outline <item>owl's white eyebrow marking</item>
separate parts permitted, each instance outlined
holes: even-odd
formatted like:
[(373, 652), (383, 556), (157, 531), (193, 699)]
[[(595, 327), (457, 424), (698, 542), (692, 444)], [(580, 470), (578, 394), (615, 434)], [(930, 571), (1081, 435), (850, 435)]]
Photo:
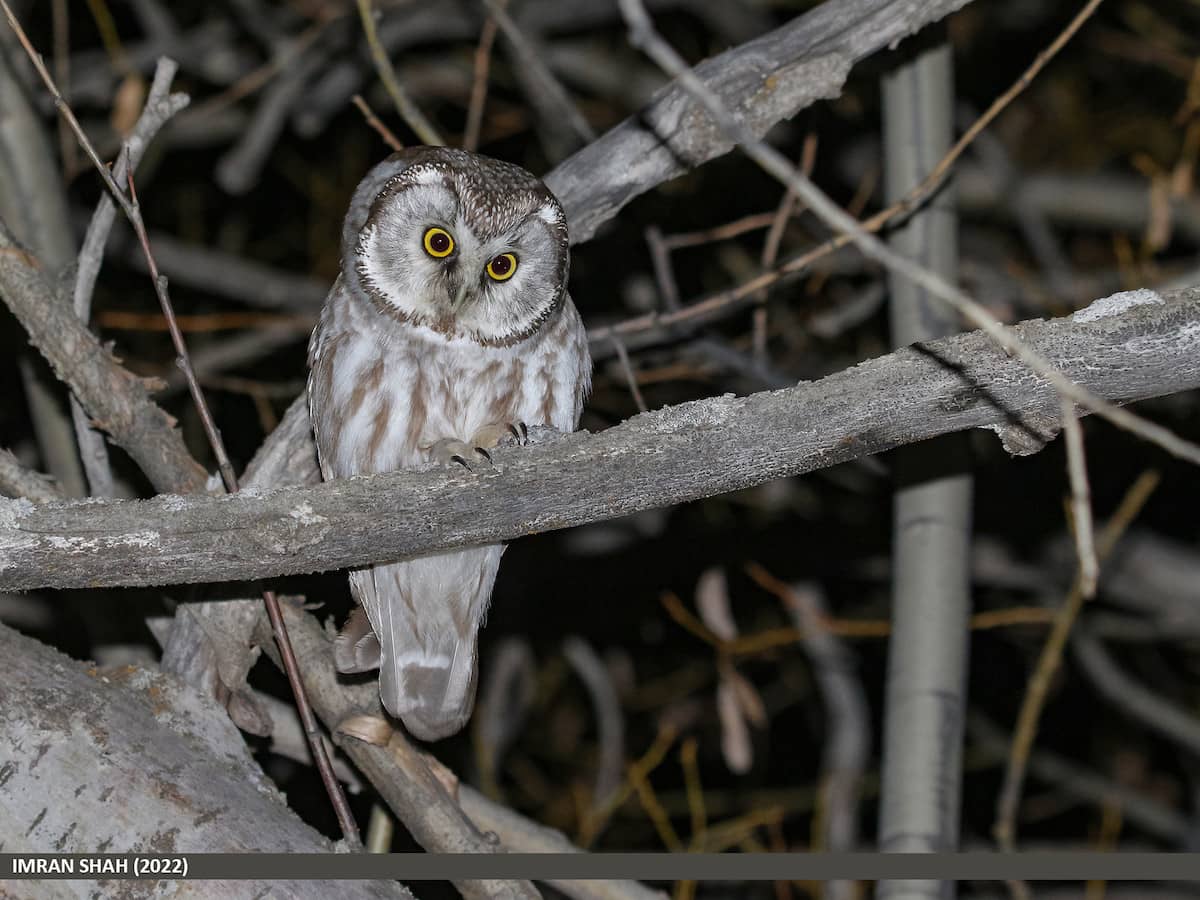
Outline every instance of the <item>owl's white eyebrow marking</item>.
[(558, 225), (562, 220), (562, 216), (559, 210), (555, 205), (547, 203), (541, 206), (537, 212), (537, 216), (549, 225)]
[(409, 176), (410, 182), (415, 185), (429, 185), (440, 184), (444, 179), (444, 173), (436, 168), (425, 166), (418, 166)]

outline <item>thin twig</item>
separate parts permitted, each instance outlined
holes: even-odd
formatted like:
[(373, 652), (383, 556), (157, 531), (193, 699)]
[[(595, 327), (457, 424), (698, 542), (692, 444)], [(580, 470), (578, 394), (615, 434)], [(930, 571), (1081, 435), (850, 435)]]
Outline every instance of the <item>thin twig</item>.
[[(807, 637), (806, 630), (795, 627), (780, 627), (740, 636), (732, 640), (725, 640), (715, 634), (686, 607), (677, 595), (667, 592), (660, 599), (665, 610), (674, 621), (702, 641), (718, 649), (719, 653), (730, 658), (764, 653), (803, 642)], [(994, 628), (1052, 624), (1056, 613), (1039, 606), (1018, 606), (974, 613), (969, 620), (970, 630), (989, 630)], [(892, 631), (891, 621), (883, 619), (823, 618), (820, 623), (823, 631), (838, 638), (873, 639), (888, 637)], [(756, 562), (748, 562), (745, 566), (746, 574), (762, 588), (790, 606), (798, 602), (790, 585), (778, 579)]]
[(580, 825), (578, 843), (586, 849), (593, 843), (610, 819), (612, 815), (637, 789), (637, 785), (649, 777), (662, 761), (677, 737), (677, 731), (673, 726), (665, 725), (660, 728), (652, 745), (641, 758), (629, 765), (626, 779), (620, 790), (611, 795), (607, 801), (599, 809), (588, 812)]
[[(54, 66), (57, 79), (62, 84), (70, 84), (70, 18), (68, 13), (66, 0), (52, 0), (52, 19), (54, 50)], [(64, 178), (68, 183), (76, 173), (77, 165), (76, 147), (73, 137), (65, 123), (60, 121), (58, 131), (59, 142)]]
[(1081, 670), (1096, 688), (1100, 696), (1116, 706), (1123, 714), (1174, 743), (1179, 744), (1191, 757), (1200, 754), (1200, 724), (1191, 705), (1173, 701), (1161, 692), (1145, 686), (1123, 671), (1086, 622), (1074, 631), (1071, 639), (1074, 656)]
[(159, 273), (142, 217), (136, 191), (132, 168), (127, 161), (125, 168), (130, 199), (123, 203), (141, 246), (149, 269), (149, 273), (162, 309), (177, 357), (176, 363), (185, 376), (192, 399), (200, 416), (206, 436), (214, 452), (222, 478), (227, 490), (232, 494), (238, 490), (237, 478), (218, 429), (206, 402), (192, 366), (184, 337), (175, 316), (168, 290), (166, 277)]
[(481, 668), (479, 695), (471, 722), (471, 733), (475, 762), (479, 772), (479, 787), (489, 798), (498, 799), (502, 794), (498, 779), (501, 763), (507, 750), (523, 732), (527, 716), (534, 702), (537, 686), (537, 675), (532, 649), (527, 641), (517, 636), (502, 640)]
[(684, 851), (684, 847), (672, 825), (669, 816), (658, 799), (648, 773), (631, 766), (629, 774), (640, 803), (654, 826), (662, 842), (669, 852), (676, 853)]
[(707, 815), (698, 762), (698, 740), (694, 737), (688, 737), (680, 747), (680, 762), (684, 774), (685, 788), (691, 823), (691, 830), (688, 849), (696, 850), (705, 845), (707, 826)]
[[(765, 239), (760, 259), (761, 266), (767, 270), (774, 268), (787, 224), (797, 211), (797, 195), (789, 189), (784, 193)], [(767, 292), (765, 288), (758, 295), (753, 317), (753, 332), (752, 347), (755, 358), (763, 363), (767, 362)], [(817, 139), (815, 133), (809, 133), (804, 142), (800, 167), (806, 176), (811, 176), (816, 160)]]
[[(933, 272), (895, 252), (837, 206), (821, 189), (791, 165), (783, 155), (755, 137), (653, 28), (641, 0), (619, 0), (628, 25), (630, 42), (648, 55), (709, 111), (716, 122), (758, 165), (796, 193), (816, 215), (858, 247), (863, 254), (913, 282), (954, 309), (1006, 351), (1051, 384), (1064, 397), (1182, 459), (1200, 465), (1200, 446), (1101, 398), (1067, 378), (1042, 355), (1021, 342), (1012, 330), (997, 321), (986, 308)], [(1085, 12), (1101, 1), (1090, 0)]]
[(193, 107), (180, 119), (190, 122), (213, 116), (261, 89), (281, 72), (286, 70), (320, 37), (331, 22), (336, 20), (331, 18), (313, 24), (290, 40), (269, 60), (240, 79), (223, 92), (211, 97)]
[[(932, 170), (929, 176), (900, 200), (863, 221), (861, 227), (872, 234), (918, 207), (941, 186), (952, 167), (981, 132), (990, 125), (1033, 80), (1088, 19), (1102, 0), (1090, 0), (1082, 10), (1004, 93), (999, 96), (962, 136)], [(803, 271), (819, 260), (852, 242), (852, 237), (843, 233), (730, 290), (723, 291), (684, 307), (675, 313), (663, 316), (655, 314), (639, 316), (595, 331), (594, 340), (606, 338), (611, 331), (627, 335), (663, 325), (675, 324), (711, 315), (719, 309), (742, 302), (786, 277)], [(682, 243), (672, 243), (672, 247), (689, 245)]]
[(678, 286), (671, 266), (670, 255), (671, 248), (661, 230), (656, 226), (648, 226), (645, 232), (645, 237), (651, 256), (652, 265), (663, 306), (669, 313), (680, 309), (681, 305)]
[[(161, 128), (177, 113), (188, 105), (190, 98), (183, 93), (171, 94), (170, 89), (178, 67), (173, 60), (162, 58), (158, 61), (150, 89), (141, 114), (123, 145), (124, 151), (118, 158), (114, 173), (117, 179), (124, 177), (127, 169), (136, 169), (147, 147)], [(103, 261), (105, 248), (115, 217), (115, 204), (107, 192), (100, 199), (89, 223), (79, 254), (73, 293), (73, 308), (85, 325), (90, 319), (94, 289)], [(93, 427), (78, 398), (72, 394), (69, 403), (82, 460), (92, 496), (116, 497), (115, 482), (104, 437)], [(60, 119), (65, 134), (71, 135), (65, 121)]]
[(744, 216), (715, 227), (663, 236), (663, 245), (669, 250), (698, 246), (722, 240), (728, 240), (749, 232), (768, 228), (777, 220), (778, 206), (776, 210)]
[(551, 112), (567, 124), (575, 136), (586, 143), (596, 139), (595, 131), (582, 114), (566, 90), (544, 62), (538, 48), (523, 29), (515, 23), (506, 11), (506, 4), (500, 0), (482, 0), (526, 73), (539, 90), (541, 96), (532, 98), (536, 103), (539, 98)]
[[(1028, 684), (1018, 718), (1004, 781), (997, 805), (997, 816), (992, 833), (1002, 850), (1011, 851), (1015, 845), (1015, 819), (1028, 758), (1036, 737), (1038, 721), (1049, 691), (1051, 681), (1061, 662), (1062, 652), (1071, 628), (1086, 600), (1078, 576), (1058, 614)], [(1101, 533), (1098, 550), (1099, 559), (1107, 558), (1121, 536), (1136, 517), (1158, 484), (1159, 475), (1150, 470), (1138, 478), (1127, 492), (1113, 517)]]
[(1072, 531), (1078, 555), (1080, 588), (1085, 600), (1093, 598), (1096, 591), (1099, 565), (1096, 554), (1091, 500), (1081, 424), (1068, 402), (1063, 401), (1063, 420), (1069, 480), (1071, 488), (1072, 520)]
[(619, 336), (612, 334), (611, 340), (615, 348), (631, 394), (637, 407), (640, 412), (646, 412), (647, 408), (639, 386), (626, 349), (623, 342)]
[(569, 664), (584, 683), (592, 702), (597, 722), (599, 752), (591, 806), (593, 812), (603, 807), (620, 786), (622, 770), (625, 758), (624, 721), (617, 692), (608, 670), (600, 658), (588, 643), (577, 637), (571, 637), (564, 642), (563, 653)]
[[(816, 678), (828, 721), (826, 741), (822, 756), (817, 818), (822, 827), (813, 837), (814, 844), (824, 851), (852, 851), (857, 846), (861, 782), (869, 759), (871, 744), (870, 712), (862, 682), (855, 670), (855, 660), (841, 642), (821, 625), (828, 619), (821, 590), (813, 584), (793, 586), (786, 602), (788, 614), (805, 634), (805, 647)], [(852, 881), (830, 881), (825, 894), (828, 899), (853, 897), (857, 891)]]
[(375, 67), (400, 116), (425, 145), (442, 146), (444, 142), (434, 127), (415, 104), (403, 88), (380, 40), (376, 26), (372, 0), (357, 0), (357, 6)]
[[(191, 365), (185, 341), (176, 321), (165, 278), (159, 274), (137, 199), (131, 165), (126, 157), (126, 172), (129, 194), (122, 192), (112, 174), (99, 157), (36, 51), (5, 0), (0, 0), (0, 4), (10, 25), (53, 99), (54, 103), (132, 225), (142, 246), (154, 287), (169, 326), (179, 365), (184, 373), (226, 486), (230, 493), (238, 491), (237, 478)], [(321, 738), (319, 726), (307, 698), (277, 600), (273, 592), (264, 590), (263, 597), (313, 755), (347, 842), (356, 847), (360, 844), (356, 825)]]
[[(474, 69), (471, 94), (470, 95), (462, 144), (463, 149), (474, 152), (478, 147), (484, 109), (487, 95), (491, 58), (498, 27), (495, 17), (490, 15), (485, 19), (474, 56)], [(499, 5), (502, 9), (507, 5), (507, 0), (499, 0)]]
[(389, 853), (394, 829), (394, 820), (382, 802), (378, 802), (372, 805), (368, 827), (367, 838), (365, 848), (369, 853)]
[(404, 149), (403, 144), (386, 125), (374, 113), (361, 95), (355, 94), (351, 100), (362, 114), (367, 124), (378, 133), (387, 145), (394, 151), (400, 151)]

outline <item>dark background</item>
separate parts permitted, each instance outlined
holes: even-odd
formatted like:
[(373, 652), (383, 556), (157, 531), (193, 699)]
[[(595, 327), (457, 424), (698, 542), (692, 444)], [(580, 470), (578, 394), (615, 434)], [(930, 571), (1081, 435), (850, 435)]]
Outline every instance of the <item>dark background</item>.
[[(782, 604), (745, 574), (754, 561), (784, 582), (816, 582), (838, 619), (887, 619), (892, 465), (887, 455), (749, 491), (577, 530), (520, 540), (506, 553), (481, 647), (486, 682), (491, 651), (506, 637), (527, 642), (537, 663), (537, 691), (525, 725), (499, 763), (500, 796), (523, 812), (574, 834), (595, 773), (596, 727), (586, 690), (562, 657), (563, 638), (579, 635), (608, 660), (622, 694), (627, 759), (643, 755), (665, 721), (683, 723), (680, 739), (696, 738), (710, 828), (738, 822), (732, 847), (808, 847), (826, 717), (801, 647), (780, 648), (736, 660), (766, 705), (766, 727), (752, 727), (754, 766), (735, 776), (723, 758), (714, 694), (718, 673), (714, 651), (671, 620), (660, 599), (672, 591), (690, 607), (700, 573), (718, 566), (727, 572), (731, 607), (743, 635), (788, 625)], [(1103, 191), (1111, 179), (1143, 189), (1126, 223), (1074, 214), (1048, 220), (1067, 264), (1069, 291), (1054, 291), (1005, 204), (964, 200), (961, 222), (962, 283), (1004, 321), (1061, 315), (1119, 289), (1166, 282), (1195, 268), (1198, 232), (1179, 223), (1200, 211), (1191, 184), (1200, 135), (1195, 106), (1200, 6), (1186, 0), (1110, 0), (1046, 70), (962, 160), (974, 173), (1069, 176), (1080, 191)], [(217, 22), (225, 29), (183, 66), (175, 87), (192, 95), (192, 106), (157, 141), (138, 174), (139, 195), (151, 230), (328, 285), (337, 269), (341, 217), (356, 182), (389, 150), (347, 101), (313, 133), (299, 122), (312, 97), (307, 88), (290, 107), (247, 191), (233, 194), (219, 184), (218, 167), (265, 102), (270, 86), (204, 112), (274, 52), (245, 15), (247, 5), (265, 13), (274, 41), (321, 27), (312, 46), (327, 55), (311, 77), (311, 91), (334, 61), (353, 60), (364, 75), (363, 97), (402, 141), (415, 143), (370, 70), (352, 3), (325, 0), (255, 3), (157, 2), (185, 41)], [(736, 152), (641, 197), (572, 254), (571, 294), (590, 327), (626, 318), (658, 303), (644, 229), (655, 225), (668, 235), (705, 229), (778, 207), (780, 185)], [(1013, 589), (981, 576), (973, 590), (976, 611), (1059, 602), (1072, 576), (1064, 503), (1068, 489), (1061, 440), (1031, 458), (1009, 458), (991, 432), (971, 436), (976, 472), (975, 532), (1004, 557), (1002, 569), (1033, 573), (1034, 585)], [(279, 348), (201, 380), (239, 471), (303, 385), (312, 309), (268, 310), (206, 291), (203, 276), (167, 270), (179, 314), (216, 316), (216, 330), (188, 330), (193, 353), (266, 325), (287, 324), (295, 334)], [(1044, 714), (1037, 746), (1193, 818), (1198, 784), (1193, 757), (1104, 702), (1068, 656)], [(787, 380), (814, 379), (889, 350), (885, 305), (829, 336), (811, 328), (883, 279), (877, 268), (852, 256), (835, 271), (821, 266), (769, 293), (769, 367)], [(866, 214), (880, 208), (880, 78), (899, 58), (886, 52), (856, 67), (841, 98), (815, 105), (771, 132), (772, 142), (795, 160), (808, 134), (819, 140), (814, 177), (835, 198)], [(1077, 10), (1077, 3), (976, 1), (922, 40), (946, 34), (954, 47), (960, 117), (968, 123), (1017, 78)], [(553, 66), (592, 126), (600, 133), (631, 114), (663, 77), (626, 43), (613, 3), (594, 0), (591, 16), (541, 34)], [(1192, 468), (1104, 423), (1084, 422), (1094, 507), (1103, 520), (1141, 471), (1157, 468), (1163, 480), (1134, 527), (1190, 552), (1194, 572), (1200, 480)], [(79, 658), (136, 658), (154, 647), (141, 619), (187, 597), (186, 592), (116, 591), (47, 594), (43, 611), (0, 616)], [(649, 409), (725, 392), (750, 393), (766, 386), (707, 354), (698, 338), (713, 337), (747, 357), (752, 313), (746, 309), (707, 329), (632, 354)], [(109, 257), (95, 293), (93, 324), (132, 370), (169, 375), (174, 359), (149, 281), (119, 248)], [(88, 4), (70, 0), (71, 102), (103, 154), (115, 152), (114, 98), (152, 72), (152, 62), (123, 72), (119, 49), (105, 45)], [(1103, 584), (1089, 614), (1119, 612), (1148, 626), (1150, 636), (1108, 644), (1127, 673), (1189, 711), (1198, 702), (1195, 631), (1166, 627)], [(717, 1), (664, 4), (655, 22), (687, 59), (695, 62), (788, 21), (814, 3)], [(1028, 625), (977, 632), (971, 644), (970, 710), (1009, 733), (1046, 627)], [(452, 145), (463, 132), (477, 34), (463, 40), (422, 40), (394, 57), (401, 80)], [(559, 160), (514, 79), (511, 59), (496, 46), (479, 150), (543, 173)], [(1029, 846), (1096, 846), (1105, 810), (1033, 777), (1026, 788), (1019, 835)], [(760, 270), (763, 230), (675, 252), (671, 259), (684, 303), (739, 283)], [(14, 319), (0, 315), (0, 441), (34, 467), (41, 465), (15, 363), (28, 346)], [(971, 735), (965, 755), (964, 844), (988, 847), (1004, 753)], [(261, 759), (302, 815), (330, 834), (336, 827), (319, 783), (308, 769), (262, 752)], [(601, 360), (582, 427), (601, 430), (637, 412), (619, 364)], [(620, 808), (595, 845), (604, 849), (664, 849), (636, 794)], [(685, 844), (691, 831), (677, 741), (651, 777), (654, 789)], [(872, 707), (876, 765), (887, 641), (848, 639)], [(349, 600), (343, 575), (288, 579), (281, 587), (344, 616)], [(1194, 440), (1200, 439), (1194, 395), (1143, 403), (1138, 411)], [(115, 35), (130, 58), (151, 41), (137, 3), (110, 0)], [(80, 232), (99, 194), (99, 181), (76, 150), (66, 172)], [(1149, 234), (1152, 182), (1173, 177), (1178, 212), (1164, 239)], [(467, 781), (477, 769), (478, 742), (466, 733), (437, 745), (436, 754)], [(193, 453), (213, 467), (195, 412), (183, 392), (160, 399), (181, 422)], [(779, 257), (787, 260), (827, 235), (810, 213), (789, 223)], [(51, 2), (16, 4), (36, 45), (51, 55)], [(1127, 821), (1104, 839), (1139, 848), (1184, 849)], [(862, 840), (870, 847), (877, 815), (873, 771), (862, 804)], [(113, 457), (132, 494), (149, 488), (116, 448)], [(286, 685), (264, 664), (253, 681), (284, 696)], [(403, 17), (415, 4), (393, 4), (383, 14)], [(209, 69), (226, 54), (226, 78), (214, 78)], [(352, 800), (364, 823), (372, 797)], [(130, 235), (119, 220), (114, 245)]]

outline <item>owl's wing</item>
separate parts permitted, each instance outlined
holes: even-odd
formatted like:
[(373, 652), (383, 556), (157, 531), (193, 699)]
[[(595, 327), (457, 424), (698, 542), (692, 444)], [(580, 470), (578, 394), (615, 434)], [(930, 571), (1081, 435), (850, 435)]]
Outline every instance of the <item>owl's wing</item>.
[(401, 719), (409, 733), (424, 740), (441, 739), (462, 729), (470, 715), (475, 697), (478, 630), (483, 622), (504, 546), (489, 545), (359, 570), (351, 574), (351, 589), (366, 612), (378, 641), (381, 699), (386, 710)]

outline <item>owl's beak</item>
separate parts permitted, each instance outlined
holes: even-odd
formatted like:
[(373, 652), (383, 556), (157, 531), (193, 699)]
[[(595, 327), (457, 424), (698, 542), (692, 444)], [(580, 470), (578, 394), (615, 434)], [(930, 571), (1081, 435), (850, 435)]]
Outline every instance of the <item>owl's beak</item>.
[(457, 290), (451, 300), (451, 305), (452, 309), (460, 309), (468, 294), (470, 286), (465, 282), (458, 286)]

